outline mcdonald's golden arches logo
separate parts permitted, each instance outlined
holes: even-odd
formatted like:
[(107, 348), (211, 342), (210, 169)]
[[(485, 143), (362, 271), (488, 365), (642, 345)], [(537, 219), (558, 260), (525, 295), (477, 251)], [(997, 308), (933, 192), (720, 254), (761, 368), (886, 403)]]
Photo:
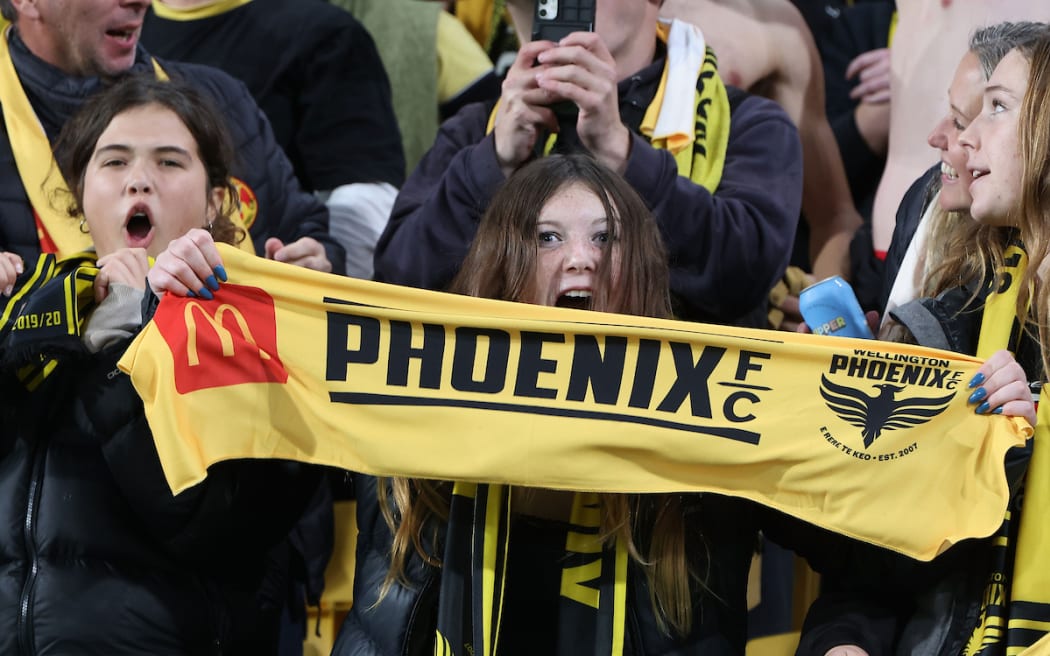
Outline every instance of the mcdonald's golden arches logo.
[(197, 390), (249, 383), (285, 383), (288, 375), (278, 355), (275, 312), (273, 298), (260, 288), (226, 284), (211, 301), (192, 298), (173, 298), (158, 307), (154, 320), (173, 355), (176, 390), (182, 395)]

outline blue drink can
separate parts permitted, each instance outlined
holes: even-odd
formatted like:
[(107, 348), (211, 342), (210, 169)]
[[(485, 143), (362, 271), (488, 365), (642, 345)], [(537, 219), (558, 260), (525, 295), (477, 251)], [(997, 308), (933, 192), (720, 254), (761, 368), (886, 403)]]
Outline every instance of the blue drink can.
[(817, 283), (803, 290), (799, 298), (800, 313), (814, 334), (872, 339), (873, 337), (863, 312), (850, 285), (839, 276), (833, 276)]

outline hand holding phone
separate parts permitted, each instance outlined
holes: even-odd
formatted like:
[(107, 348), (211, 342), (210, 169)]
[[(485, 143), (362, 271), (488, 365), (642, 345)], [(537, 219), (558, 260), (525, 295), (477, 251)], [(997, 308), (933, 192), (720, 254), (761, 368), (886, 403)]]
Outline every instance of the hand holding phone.
[[(535, 0), (532, 35), (532, 41), (546, 40), (556, 43), (573, 32), (594, 32), (595, 0)], [(574, 123), (578, 110), (572, 102), (563, 101), (552, 106), (559, 123)]]

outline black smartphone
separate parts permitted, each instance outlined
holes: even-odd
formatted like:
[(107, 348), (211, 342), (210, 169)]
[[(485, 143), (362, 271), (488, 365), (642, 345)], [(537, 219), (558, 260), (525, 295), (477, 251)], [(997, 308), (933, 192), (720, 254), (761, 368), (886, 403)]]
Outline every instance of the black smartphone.
[[(594, 32), (595, 6), (596, 0), (535, 0), (532, 33), (532, 41), (547, 40), (557, 43), (570, 33), (582, 31)], [(562, 101), (552, 106), (559, 123), (566, 124), (574, 123), (579, 110), (572, 102)]]
[(557, 42), (572, 32), (583, 31), (594, 31), (595, 6), (596, 0), (535, 0), (532, 34), (532, 40), (546, 40)]

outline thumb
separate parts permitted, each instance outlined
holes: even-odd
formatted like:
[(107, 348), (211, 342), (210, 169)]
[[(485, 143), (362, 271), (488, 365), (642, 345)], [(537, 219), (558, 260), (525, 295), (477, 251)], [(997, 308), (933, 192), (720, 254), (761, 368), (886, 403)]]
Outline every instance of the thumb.
[(100, 270), (96, 276), (93, 286), (94, 292), (95, 302), (100, 303), (108, 296), (109, 290), (109, 282), (108, 275), (104, 270)]
[(267, 239), (264, 245), (265, 255), (266, 259), (274, 259), (275, 254), (280, 250), (284, 248), (284, 244), (280, 239), (271, 237), (272, 238)]

